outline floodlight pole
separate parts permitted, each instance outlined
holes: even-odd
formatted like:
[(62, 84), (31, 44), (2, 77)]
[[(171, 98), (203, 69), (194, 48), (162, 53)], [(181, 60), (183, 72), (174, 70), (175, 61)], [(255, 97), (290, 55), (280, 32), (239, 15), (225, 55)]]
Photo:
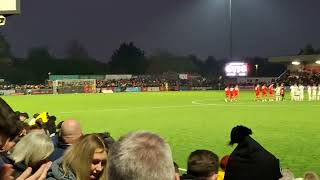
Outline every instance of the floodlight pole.
[(229, 34), (230, 32), (229, 37), (229, 41), (230, 39), (229, 46), (230, 46), (229, 49), (229, 57), (231, 61), (233, 57), (233, 40), (232, 33), (233, 35), (232, 31), (233, 33), (232, 28), (232, 0), (229, 0)]

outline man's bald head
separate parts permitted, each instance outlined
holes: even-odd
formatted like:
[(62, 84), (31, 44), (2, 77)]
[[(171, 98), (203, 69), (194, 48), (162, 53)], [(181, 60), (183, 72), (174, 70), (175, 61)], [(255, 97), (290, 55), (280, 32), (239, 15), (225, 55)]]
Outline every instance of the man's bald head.
[(73, 119), (70, 119), (65, 121), (61, 124), (60, 135), (65, 144), (73, 144), (82, 136), (82, 132), (81, 127), (79, 122)]

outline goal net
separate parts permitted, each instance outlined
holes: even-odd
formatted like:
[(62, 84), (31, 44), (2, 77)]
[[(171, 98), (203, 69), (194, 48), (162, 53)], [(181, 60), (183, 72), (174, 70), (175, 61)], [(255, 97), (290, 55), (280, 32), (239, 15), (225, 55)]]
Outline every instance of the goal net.
[(55, 94), (75, 93), (96, 93), (96, 80), (94, 79), (66, 79), (64, 80), (56, 80), (52, 82), (53, 92)]

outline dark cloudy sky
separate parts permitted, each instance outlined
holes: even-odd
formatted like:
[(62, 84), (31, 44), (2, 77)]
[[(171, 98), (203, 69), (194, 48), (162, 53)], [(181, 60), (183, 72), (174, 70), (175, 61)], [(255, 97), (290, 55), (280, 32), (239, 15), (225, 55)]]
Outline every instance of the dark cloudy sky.
[[(13, 51), (16, 55), (22, 57), (26, 55), (28, 48), (38, 46), (48, 46), (56, 56), (63, 56), (68, 41), (76, 39), (84, 44), (92, 56), (101, 60), (108, 60), (113, 50), (118, 47), (121, 42), (128, 41), (133, 41), (149, 54), (158, 50), (166, 50), (180, 55), (193, 54), (203, 57), (213, 55), (219, 58), (228, 57), (229, 40), (228, 1), (224, 0), (22, 0), (22, 14), (8, 18), (7, 26), (0, 29), (12, 45)], [(292, 54), (297, 53), (299, 48), (310, 42), (316, 47), (320, 49), (320, 0), (233, 0), (233, 27), (234, 53), (236, 57), (249, 56), (270, 56)]]

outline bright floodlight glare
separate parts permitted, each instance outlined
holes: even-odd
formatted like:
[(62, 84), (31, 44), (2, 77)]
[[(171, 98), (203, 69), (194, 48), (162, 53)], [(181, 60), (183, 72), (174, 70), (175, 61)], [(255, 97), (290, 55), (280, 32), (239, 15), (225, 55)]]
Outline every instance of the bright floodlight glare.
[(314, 63), (319, 64), (320, 64), (320, 60), (318, 60)]
[(295, 65), (300, 65), (300, 62), (298, 61), (292, 61), (292, 64)]

